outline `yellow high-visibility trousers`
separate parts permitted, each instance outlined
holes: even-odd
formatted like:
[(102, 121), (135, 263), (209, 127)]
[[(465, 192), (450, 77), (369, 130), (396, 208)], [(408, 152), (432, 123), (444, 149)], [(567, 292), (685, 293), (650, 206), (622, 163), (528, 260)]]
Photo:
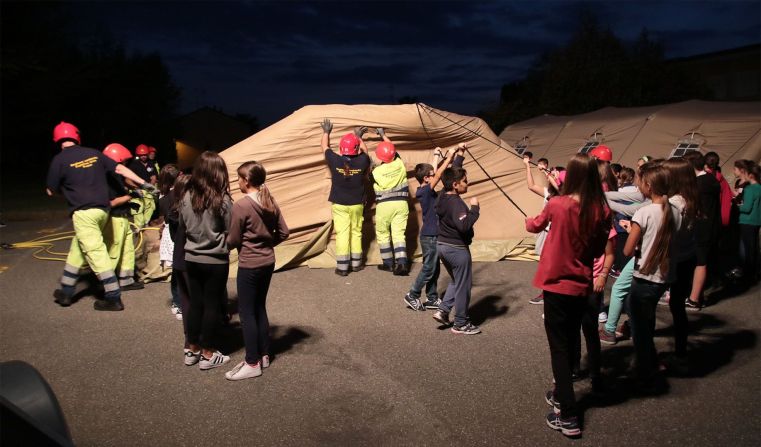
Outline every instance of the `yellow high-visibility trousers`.
[(113, 268), (117, 275), (120, 287), (123, 287), (134, 283), (135, 248), (134, 245), (133, 234), (130, 228), (130, 223), (128, 217), (111, 216), (107, 225), (104, 231), (104, 237), (108, 252)]
[(393, 200), (376, 204), (375, 222), (376, 238), (383, 263), (388, 266), (393, 266), (395, 258), (397, 264), (407, 263), (406, 242), (405, 235), (409, 213), (409, 207), (407, 200)]
[(106, 299), (117, 299), (121, 296), (118, 281), (114, 273), (113, 266), (104, 241), (103, 233), (109, 219), (108, 212), (102, 209), (92, 208), (84, 210), (75, 211), (72, 216), (72, 220), (75, 233), (67, 257), (61, 281), (62, 291), (68, 296), (73, 295), (76, 283), (81, 271), (88, 267), (95, 273), (103, 285)]
[(336, 234), (336, 251), (337, 269), (343, 271), (349, 271), (349, 265), (353, 268), (360, 268), (362, 261), (362, 231), (364, 207), (362, 204), (354, 205), (345, 205), (333, 204), (331, 208), (333, 219), (333, 223)]

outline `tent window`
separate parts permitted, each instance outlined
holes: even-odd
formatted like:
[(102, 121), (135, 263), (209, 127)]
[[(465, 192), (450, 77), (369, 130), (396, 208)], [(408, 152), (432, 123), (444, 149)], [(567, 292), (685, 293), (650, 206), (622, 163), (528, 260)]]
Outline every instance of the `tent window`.
[(602, 140), (602, 132), (594, 132), (589, 138), (587, 142), (579, 149), (578, 153), (582, 154), (586, 154), (591, 151), (599, 145), (601, 144)]
[(692, 133), (686, 138), (680, 140), (670, 154), (669, 158), (682, 157), (690, 152), (700, 151), (701, 147), (705, 140), (701, 138), (696, 133)]
[(521, 156), (528, 150), (528, 137), (525, 137), (515, 143), (514, 148), (517, 154)]
[(579, 153), (584, 154), (586, 154), (592, 150), (599, 145), (599, 142), (595, 141), (588, 141), (579, 151)]

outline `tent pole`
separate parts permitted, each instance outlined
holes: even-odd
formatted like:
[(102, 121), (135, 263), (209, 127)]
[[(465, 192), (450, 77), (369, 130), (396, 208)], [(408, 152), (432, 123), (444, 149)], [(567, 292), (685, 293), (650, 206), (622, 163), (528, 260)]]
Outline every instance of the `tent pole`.
[(724, 163), (721, 164), (721, 167), (734, 157), (734, 155), (741, 151), (743, 148), (761, 132), (761, 129), (759, 129), (742, 145), (734, 152), (728, 157), (726, 157)]
[(625, 152), (629, 149), (646, 125), (651, 119), (649, 115), (648, 117), (646, 117), (644, 122), (640, 129), (637, 132), (630, 142), (626, 147), (620, 154), (618, 158), (620, 161), (622, 157)]
[[(528, 217), (527, 215), (509, 196), (489, 173), (485, 169), (471, 152), (466, 148), (467, 153), (471, 156), (471, 158), (484, 173), (487, 177), (509, 201), (524, 217)], [(435, 144), (428, 131), (424, 123), (420, 109), (420, 103), (416, 104), (421, 124), (432, 145), (436, 145)], [(457, 123), (446, 117), (438, 113), (436, 114), (467, 130), (479, 137), (488, 141), (493, 144), (491, 141), (468, 128)], [(433, 109), (429, 108), (429, 110), (436, 113)], [(500, 148), (502, 146), (497, 144)]]

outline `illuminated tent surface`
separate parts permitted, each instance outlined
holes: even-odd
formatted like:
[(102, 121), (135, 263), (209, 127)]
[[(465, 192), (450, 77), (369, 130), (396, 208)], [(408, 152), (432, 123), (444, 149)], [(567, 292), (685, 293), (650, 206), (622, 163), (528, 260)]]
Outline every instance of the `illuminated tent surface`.
[[(467, 143), (469, 152), (463, 165), (468, 172), (469, 191), (463, 198), (478, 197), (482, 211), (475, 227), (475, 239), (471, 249), (475, 261), (496, 261), (504, 258), (532, 259), (533, 237), (525, 231), (524, 214), (533, 215), (540, 211), (543, 201), (526, 188), (524, 164), (509, 145), (500, 140), (481, 119), (459, 115), (435, 109), (423, 104), (401, 105), (322, 105), (306, 106), (280, 121), (220, 153), (228, 165), (234, 201), (242, 197), (237, 182), (237, 168), (246, 161), (255, 160), (263, 164), (268, 172), (266, 184), (278, 203), (291, 232), (291, 237), (276, 248), (277, 268), (305, 265), (315, 268), (335, 268), (334, 247), (330, 205), (328, 198), (331, 182), (329, 173), (320, 144), (322, 133), (320, 123), (328, 117), (334, 126), (331, 136), (331, 145), (335, 150), (342, 135), (352, 131), (355, 126), (383, 127), (407, 166), (411, 197), (409, 201), (411, 209), (406, 235), (408, 250), (415, 249), (419, 257), (418, 235), (421, 219), (420, 206), (413, 197), (418, 184), (414, 177), (413, 167), (418, 163), (431, 163), (433, 147), (451, 148), (461, 142)], [(373, 224), (374, 206), (366, 206), (363, 233), (363, 245), (368, 264), (380, 264)], [(378, 163), (373, 153), (379, 139), (368, 134), (365, 138), (373, 162)]]
[(739, 159), (761, 160), (761, 102), (710, 102), (693, 100), (683, 102), (652, 107), (622, 108), (608, 107), (588, 113), (572, 116), (557, 116), (545, 115), (510, 125), (500, 133), (500, 138), (512, 144), (522, 141), (536, 158), (547, 157), (552, 166), (563, 165), (596, 134), (598, 139), (613, 150), (613, 161), (631, 167), (636, 167), (637, 160), (644, 155), (667, 159), (680, 141), (691, 141), (698, 143), (702, 153), (713, 151), (719, 154), (724, 175), (732, 180), (734, 162)]

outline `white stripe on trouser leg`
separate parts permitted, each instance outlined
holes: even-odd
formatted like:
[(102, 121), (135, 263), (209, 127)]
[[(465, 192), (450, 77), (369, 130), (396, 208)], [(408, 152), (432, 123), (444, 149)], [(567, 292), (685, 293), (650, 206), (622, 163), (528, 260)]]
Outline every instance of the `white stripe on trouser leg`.
[(101, 273), (97, 274), (97, 276), (102, 283), (104, 288), (105, 292), (116, 292), (120, 290), (119, 283), (116, 277), (112, 271), (108, 271)]
[(350, 260), (350, 256), (348, 255), (336, 255), (337, 269), (340, 270), (344, 271), (348, 271), (349, 267)]
[(351, 263), (352, 267), (360, 267), (361, 265), (361, 259), (362, 255), (360, 254), (351, 254)]
[(406, 245), (398, 245), (394, 247), (394, 255), (396, 259), (404, 258), (405, 259), (407, 258), (406, 247)]
[(380, 254), (382, 259), (393, 259), (394, 257), (393, 253), (393, 249), (390, 243), (385, 243), (383, 244), (379, 244), (379, 248)]

